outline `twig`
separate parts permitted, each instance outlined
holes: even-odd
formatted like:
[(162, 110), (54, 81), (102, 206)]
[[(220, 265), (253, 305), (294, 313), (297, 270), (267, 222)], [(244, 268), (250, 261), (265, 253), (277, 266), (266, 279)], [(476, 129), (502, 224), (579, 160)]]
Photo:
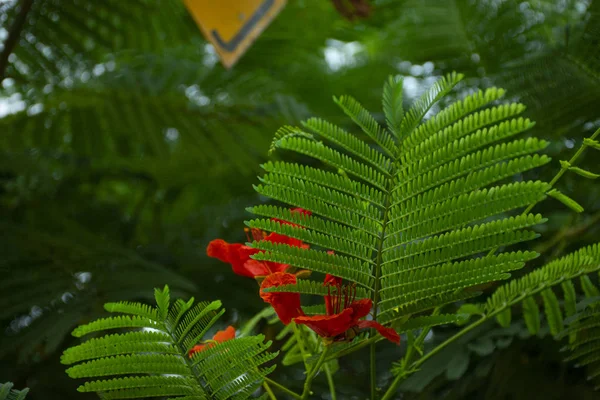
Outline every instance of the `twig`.
[(326, 374), (331, 396), (331, 400), (337, 400), (336, 394), (335, 385), (331, 371), (328, 364), (327, 366), (326, 362), (323, 367)]
[(317, 362), (308, 374), (304, 384), (303, 394), (302, 392), (301, 400), (307, 400), (311, 393), (310, 389), (313, 379), (319, 371), (324, 362), (328, 352), (331, 346), (330, 345), (326, 345), (323, 350), (320, 357)]
[[(572, 157), (568, 162), (568, 165), (574, 165), (577, 160), (584, 152), (588, 146), (584, 139), (584, 141), (576, 153)], [(562, 165), (560, 170), (555, 176), (549, 183), (549, 187), (553, 188), (558, 181), (568, 170), (568, 166)], [(526, 215), (541, 201), (539, 200), (530, 204), (520, 215)], [(593, 141), (600, 135), (600, 127), (592, 135), (589, 139)], [(498, 247), (495, 247), (488, 252), (488, 256), (493, 255), (498, 249)]]
[[(584, 141), (576, 153), (572, 157), (568, 162), (568, 165), (574, 165), (577, 160), (583, 153), (586, 149), (588, 147)], [(569, 168), (567, 166), (563, 165), (560, 170), (551, 181), (549, 184), (551, 189)], [(533, 208), (539, 201), (531, 204), (524, 210), (522, 214), (525, 215), (530, 212)], [(600, 129), (599, 127), (589, 139), (593, 140), (597, 138), (600, 134)]]
[(264, 381), (263, 384), (263, 386), (268, 395), (271, 400), (277, 400), (276, 396), (275, 395), (271, 389), (267, 381)]
[(278, 383), (267, 377), (265, 377), (265, 382), (266, 382), (272, 386), (291, 396), (296, 399), (301, 399), (300, 395), (292, 391), (286, 387)]
[(18, 42), (21, 33), (26, 23), (28, 13), (30, 12), (34, 0), (21, 0), (20, 9), (9, 30), (7, 38), (4, 44), (2, 52), (0, 54), (0, 82), (5, 78), (5, 71), (8, 65), (8, 60)]

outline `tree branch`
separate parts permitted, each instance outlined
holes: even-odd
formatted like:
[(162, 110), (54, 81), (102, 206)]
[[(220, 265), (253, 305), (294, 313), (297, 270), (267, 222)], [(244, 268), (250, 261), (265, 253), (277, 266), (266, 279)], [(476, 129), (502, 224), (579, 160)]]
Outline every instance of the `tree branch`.
[(4, 44), (3, 50), (0, 54), (0, 82), (5, 78), (5, 71), (9, 62), (8, 60), (18, 42), (21, 32), (25, 25), (28, 13), (30, 12), (34, 0), (21, 0), (20, 5), (20, 9), (9, 30), (7, 38)]

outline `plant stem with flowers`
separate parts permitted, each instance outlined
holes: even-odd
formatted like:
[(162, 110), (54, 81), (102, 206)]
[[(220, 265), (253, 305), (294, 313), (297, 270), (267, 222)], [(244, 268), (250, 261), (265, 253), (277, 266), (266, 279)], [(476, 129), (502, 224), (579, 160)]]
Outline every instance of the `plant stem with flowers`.
[[(372, 329), (383, 337), (396, 344), (400, 343), (400, 337), (394, 329), (386, 327), (375, 321), (376, 314), (371, 298), (357, 298), (357, 284), (344, 284), (341, 278), (326, 274), (323, 284), (328, 293), (324, 296), (325, 315), (307, 315), (302, 308), (300, 294), (296, 292), (276, 291), (280, 288), (298, 283), (298, 279), (305, 276), (308, 271), (298, 270), (287, 264), (255, 260), (251, 257), (260, 251), (244, 244), (231, 244), (217, 238), (210, 243), (207, 250), (209, 256), (214, 257), (231, 264), (234, 272), (239, 275), (254, 278), (260, 283), (260, 295), (263, 300), (271, 305), (282, 323), (286, 325), (291, 324), (307, 371), (303, 392), (300, 398), (304, 399), (308, 398), (313, 380), (323, 366), (330, 389), (332, 400), (336, 398), (333, 377), (326, 363), (329, 352), (334, 343), (352, 340), (360, 330)], [(324, 346), (317, 362), (312, 367), (307, 363), (308, 355), (303, 337), (300, 333), (300, 325), (304, 325), (321, 337)], [(308, 250), (308, 245), (297, 239), (274, 233), (267, 234), (259, 229), (246, 230), (251, 233), (254, 240), (283, 244)], [(348, 351), (347, 354), (367, 345), (372, 345), (372, 355), (374, 346), (379, 336), (373, 336)], [(298, 398), (296, 394), (279, 384), (268, 380), (274, 387), (280, 389), (293, 397)], [(310, 216), (310, 212), (300, 209), (295, 209), (291, 212)], [(281, 224), (297, 225), (281, 220), (275, 220)], [(374, 318), (370, 320), (362, 319), (372, 313)]]
[[(457, 339), (495, 317), (503, 325), (509, 325), (511, 307), (541, 294), (552, 335), (558, 335), (564, 327), (560, 306), (552, 287), (561, 284), (570, 310), (577, 309), (574, 279), (600, 270), (600, 245), (592, 245), (546, 265), (495, 290), (484, 304), (468, 304), (462, 311), (440, 314), (442, 307), (470, 299), (481, 288), (505, 279), (539, 255), (533, 251), (497, 251), (539, 236), (532, 227), (545, 221), (541, 214), (529, 214), (534, 205), (551, 195), (579, 213), (583, 207), (552, 187), (567, 170), (593, 180), (600, 175), (572, 165), (587, 146), (600, 150), (599, 128), (570, 161), (561, 161), (562, 171), (549, 183), (537, 181), (501, 182), (551, 161), (547, 156), (535, 154), (548, 144), (535, 138), (504, 141), (533, 127), (532, 121), (518, 116), (525, 108), (520, 104), (495, 105), (505, 91), (495, 88), (473, 93), (424, 122), (432, 106), (464, 78), (454, 72), (434, 84), (405, 114), (401, 79), (392, 76), (384, 86), (383, 107), (388, 129), (383, 129), (372, 115), (350, 96), (334, 99), (370, 139), (365, 140), (316, 117), (303, 122), (305, 128), (283, 127), (276, 134), (272, 147), (313, 157), (327, 165), (325, 169), (281, 161), (263, 164), (266, 173), (255, 188), (258, 193), (281, 203), (308, 207), (289, 210), (278, 205), (261, 205), (249, 209), (260, 218), (246, 222), (247, 244), (229, 243), (217, 238), (208, 245), (207, 254), (231, 265), (234, 273), (257, 280), (260, 297), (271, 306), (286, 328), (276, 338), (281, 338), (293, 330), (294, 334), (282, 348), (285, 364), (304, 363), (306, 376), (301, 395), (267, 378), (276, 365), (264, 365), (278, 356), (263, 335), (247, 337), (252, 325), (237, 336), (232, 326), (206, 340), (205, 335), (223, 313), (220, 302), (194, 304), (180, 299), (171, 307), (168, 287), (155, 293), (157, 308), (127, 302), (106, 304), (107, 311), (131, 314), (131, 318), (114, 317), (95, 321), (77, 329), (75, 337), (100, 330), (133, 328), (132, 336), (111, 335), (77, 346), (64, 363), (85, 362), (68, 369), (72, 377), (96, 377), (100, 371), (134, 376), (86, 383), (80, 390), (97, 392), (112, 398), (125, 398), (178, 395), (187, 398), (249, 398), (262, 383), (270, 399), (276, 399), (274, 388), (295, 399), (307, 400), (319, 371), (324, 370), (332, 399), (336, 397), (331, 368), (340, 357), (370, 346), (370, 400), (392, 400), (401, 382)], [(408, 351), (393, 370), (395, 377), (381, 397), (377, 387), (376, 343), (385, 339), (397, 345), (401, 338), (395, 327), (408, 334)], [(425, 354), (422, 346), (431, 327), (466, 322), (471, 314), (480, 316)], [(531, 334), (540, 330), (539, 312), (525, 316)], [(325, 304), (304, 307), (300, 294), (320, 296)], [(313, 273), (324, 275), (324, 281), (306, 279)], [(508, 216), (523, 207), (525, 211), (517, 217)], [(581, 281), (585, 294), (592, 291)], [(562, 332), (571, 336), (573, 327)]]

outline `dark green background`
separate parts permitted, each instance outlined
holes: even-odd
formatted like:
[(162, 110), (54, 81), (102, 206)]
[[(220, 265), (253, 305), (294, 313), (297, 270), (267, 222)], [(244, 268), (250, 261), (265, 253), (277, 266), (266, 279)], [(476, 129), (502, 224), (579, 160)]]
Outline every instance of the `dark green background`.
[[(330, 99), (332, 95), (351, 94), (383, 121), (380, 109), (382, 84), (389, 74), (405, 75), (405, 104), (409, 104), (440, 75), (455, 70), (467, 76), (453, 96), (459, 97), (476, 87), (502, 86), (508, 90), (507, 98), (527, 104), (527, 116), (538, 122), (532, 134), (552, 141), (547, 151), (555, 160), (532, 177), (549, 181), (559, 168), (558, 159), (569, 159), (583, 139), (600, 125), (600, 2), (559, 0), (541, 1), (484, 0), (370, 1), (371, 16), (348, 21), (327, 1), (292, 0), (232, 70), (224, 70), (179, 0), (34, 0), (25, 16), (20, 6), (30, 1), (0, 1), (0, 39), (4, 42), (20, 14), (26, 17), (0, 87), (0, 236), (0, 381), (14, 381), (17, 387), (31, 387), (30, 399), (94, 397), (78, 394), (59, 361), (61, 350), (76, 342), (68, 334), (75, 325), (103, 315), (102, 304), (106, 301), (149, 298), (153, 288), (168, 283), (177, 295), (207, 300), (222, 299), (228, 311), (225, 322), (239, 326), (263, 307), (254, 281), (233, 275), (229, 267), (205, 256), (206, 243), (215, 238), (244, 242), (245, 207), (263, 201), (251, 190), (276, 128), (314, 114), (344, 125), (348, 122)], [(507, 331), (490, 325), (473, 337), (456, 344), (403, 386), (407, 391), (425, 388), (423, 394), (407, 394), (406, 399), (600, 399), (585, 383), (581, 372), (560, 362), (559, 344), (550, 339), (527, 338), (519, 320)], [(577, 215), (553, 199), (538, 205), (535, 210), (550, 218), (534, 245), (542, 262), (599, 239), (600, 185), (568, 173), (558, 187), (587, 209)], [(340, 398), (366, 398), (367, 388), (356, 376), (366, 376), (366, 358), (361, 354), (342, 362), (337, 378)], [(277, 378), (297, 387), (303, 376), (299, 369), (279, 367)], [(599, 173), (598, 154), (589, 151), (579, 166)], [(382, 352), (380, 371), (385, 371), (402, 352)], [(272, 338), (279, 327), (262, 324), (258, 328)], [(442, 339), (452, 328), (437, 330), (432, 342)], [(325, 381), (318, 378), (314, 389), (326, 393)]]

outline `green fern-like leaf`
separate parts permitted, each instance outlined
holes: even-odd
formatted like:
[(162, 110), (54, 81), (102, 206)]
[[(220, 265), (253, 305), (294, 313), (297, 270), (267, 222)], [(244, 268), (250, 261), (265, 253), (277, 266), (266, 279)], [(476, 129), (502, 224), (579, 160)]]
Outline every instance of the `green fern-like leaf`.
[(454, 324), (463, 322), (468, 318), (468, 314), (447, 314), (443, 315), (437, 315), (417, 317), (410, 320), (404, 324), (400, 324), (397, 331), (404, 332), (419, 329), (426, 328), (430, 328), (434, 326), (449, 324)]
[[(276, 287), (262, 289), (266, 292), (291, 292), (314, 295), (323, 296), (330, 294), (328, 288), (323, 285), (322, 282), (311, 281), (309, 280), (299, 280), (296, 284), (284, 285)], [(360, 299), (361, 298), (367, 298), (369, 297), (366, 290), (360, 287), (357, 287), (356, 297)]]
[(593, 283), (589, 277), (589, 276), (585, 275), (580, 278), (581, 286), (584, 293), (586, 297), (591, 298), (592, 298), (600, 296), (600, 292), (598, 289)]
[(544, 303), (546, 316), (548, 321), (549, 328), (552, 335), (556, 335), (562, 330), (563, 326), (563, 319), (561, 309), (560, 309), (557, 297), (551, 289), (546, 289), (541, 293)]
[(118, 329), (127, 331), (93, 338), (79, 345), (66, 350), (61, 359), (63, 364), (72, 365), (66, 372), (72, 378), (108, 377), (100, 380), (87, 381), (77, 389), (82, 392), (99, 392), (103, 398), (115, 399), (163, 396), (185, 399), (246, 399), (261, 385), (263, 380), (275, 367), (262, 367), (278, 354), (267, 352), (271, 342), (265, 342), (263, 335), (237, 338), (210, 346), (190, 357), (188, 353), (195, 344), (199, 343), (223, 313), (220, 302), (193, 304), (193, 298), (186, 302), (178, 300), (171, 306), (169, 290), (165, 285), (165, 289), (155, 289), (156, 308), (132, 302), (109, 303), (105, 305), (106, 311), (123, 313), (128, 315), (104, 318), (79, 327), (72, 333), (79, 338), (90, 333)]
[[(399, 136), (404, 137), (413, 134), (425, 115), (433, 105), (451, 91), (453, 87), (457, 85), (464, 77), (462, 74), (452, 73), (436, 82), (430, 90), (423, 94), (421, 98), (416, 101), (408, 111), (402, 121), (400, 129)], [(410, 144), (410, 139), (408, 141)]]
[(25, 399), (30, 389), (27, 388), (20, 390), (13, 389), (13, 382), (8, 382), (6, 383), (0, 383), (0, 400), (21, 400)]
[(383, 107), (386, 117), (388, 128), (392, 134), (397, 138), (400, 134), (402, 121), (404, 117), (404, 112), (402, 102), (403, 98), (402, 97), (403, 90), (401, 77), (390, 77), (384, 86), (383, 95)]
[[(484, 315), (495, 315), (501, 313), (510, 316), (511, 306), (523, 302), (525, 320), (530, 333), (538, 333), (540, 325), (540, 314), (537, 304), (533, 299), (536, 295), (540, 294), (543, 301), (545, 315), (551, 332), (554, 336), (565, 335), (564, 325), (565, 317), (572, 318), (576, 311), (575, 302), (575, 289), (572, 281), (578, 277), (582, 277), (582, 290), (591, 291), (587, 282), (587, 274), (600, 270), (600, 246), (596, 244), (585, 248), (549, 263), (544, 266), (529, 273), (522, 277), (497, 288), (493, 295), (489, 297), (482, 311)], [(564, 301), (563, 305), (564, 311), (559, 306), (559, 301), (552, 288), (560, 284), (563, 293)]]
[[(318, 272), (333, 274), (358, 285), (374, 302), (374, 316), (383, 323), (398, 321), (411, 325), (411, 315), (431, 310), (444, 304), (470, 298), (477, 294), (469, 287), (509, 278), (511, 272), (521, 267), (537, 253), (509, 251), (511, 245), (536, 238), (532, 227), (545, 221), (541, 215), (530, 214), (515, 216), (514, 212), (545, 198), (550, 186), (543, 182), (526, 181), (510, 183), (513, 176), (550, 162), (547, 156), (536, 154), (548, 145), (544, 140), (517, 137), (535, 125), (532, 121), (519, 116), (525, 108), (519, 103), (497, 104), (505, 91), (495, 88), (476, 92), (449, 106), (427, 120), (423, 121), (436, 102), (452, 90), (464, 76), (454, 73), (438, 81), (405, 112), (402, 103), (402, 78), (391, 78), (384, 84), (383, 107), (387, 130), (354, 98), (343, 96), (333, 99), (362, 132), (358, 135), (324, 120), (311, 117), (302, 128), (288, 127), (274, 138), (271, 149), (301, 154), (313, 159), (309, 166), (282, 161), (263, 164), (266, 173), (255, 188), (261, 194), (286, 205), (311, 210), (310, 216), (291, 213), (286, 206), (262, 205), (248, 209), (260, 218), (246, 222), (248, 226), (294, 237), (312, 245), (310, 250), (262, 241), (251, 243), (262, 252), (253, 256), (256, 260), (275, 261)], [(320, 295), (327, 294), (316, 281), (272, 289)], [(431, 324), (457, 322), (457, 317), (432, 319)], [(272, 219), (287, 220), (295, 225), (281, 224)], [(483, 255), (500, 248), (502, 252)]]
[(539, 332), (541, 326), (540, 313), (538, 305), (533, 297), (527, 297), (523, 302), (523, 317), (525, 321), (528, 330), (533, 336)]
[[(20, 224), (4, 222), (0, 224), (0, 228), (5, 234), (2, 268), (12, 272), (0, 281), (0, 291), (11, 294), (0, 299), (0, 317), (7, 322), (30, 313), (33, 306), (46, 305), (45, 311), (28, 326), (5, 336), (0, 341), (0, 358), (12, 353), (19, 363), (27, 362), (36, 353), (50, 354), (59, 349), (65, 338), (78, 325), (78, 321), (95, 319), (103, 314), (103, 310), (95, 305), (109, 302), (106, 307), (115, 307), (115, 312), (125, 311), (124, 307), (129, 307), (140, 323), (152, 313), (151, 308), (143, 304), (128, 302), (134, 300), (152, 301), (152, 288), (167, 283), (176, 295), (183, 296), (194, 291), (194, 286), (189, 280), (165, 267), (150, 261), (110, 240), (104, 238), (102, 246), (98, 246), (100, 237), (53, 208), (52, 212), (46, 211), (49, 219), (39, 226), (24, 226)], [(53, 230), (47, 232), (44, 228), (51, 226)], [(135, 312), (133, 307), (142, 307)], [(69, 295), (68, 301), (62, 300)]]
[(565, 320), (568, 325), (561, 333), (562, 337), (569, 336), (569, 345), (565, 346), (562, 350), (566, 352), (565, 361), (574, 362), (576, 367), (586, 367), (586, 374), (588, 379), (594, 382), (596, 390), (600, 389), (600, 311), (598, 297), (587, 297), (583, 302), (582, 309)]

